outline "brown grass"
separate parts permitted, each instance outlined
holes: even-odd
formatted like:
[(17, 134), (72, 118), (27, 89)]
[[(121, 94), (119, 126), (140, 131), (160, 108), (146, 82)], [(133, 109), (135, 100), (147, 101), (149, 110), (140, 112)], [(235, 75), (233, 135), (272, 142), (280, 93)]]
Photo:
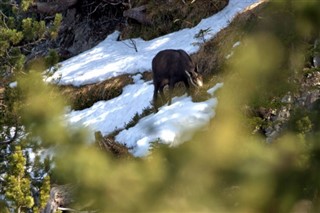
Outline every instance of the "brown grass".
[(118, 96), (122, 93), (123, 87), (131, 83), (132, 83), (132, 79), (130, 75), (126, 74), (106, 80), (102, 82), (94, 84), (82, 86), (83, 87), (63, 86), (60, 89), (61, 93), (66, 97), (72, 109), (77, 110), (81, 110), (90, 107), (98, 101), (105, 100), (109, 100)]
[(222, 9), (228, 4), (229, 0), (199, 0), (194, 2), (186, 0), (185, 3), (181, 0), (132, 0), (132, 6), (135, 7), (143, 5), (146, 5), (146, 14), (152, 21), (152, 25), (141, 25), (141, 24), (129, 19), (129, 24), (122, 31), (122, 38), (124, 39), (136, 37), (141, 37), (147, 40), (157, 37), (185, 28), (190, 28), (194, 26), (199, 23), (202, 19), (210, 16), (216, 13)]
[(194, 91), (193, 101), (205, 101), (208, 97), (207, 90), (213, 86), (218, 82), (223, 82), (224, 76), (227, 71), (226, 67), (229, 61), (225, 57), (233, 51), (236, 51), (236, 48), (233, 49), (232, 47), (237, 41), (241, 41), (251, 30), (255, 23), (258, 18), (257, 14), (260, 14), (262, 9), (264, 8), (267, 3), (263, 3), (255, 8), (242, 13), (237, 15), (227, 28), (223, 29), (212, 39), (208, 41), (201, 46), (199, 51), (195, 54), (191, 56), (193, 60), (198, 66), (199, 69), (203, 76), (204, 83), (204, 87), (201, 88)]
[(144, 81), (148, 81), (153, 80), (153, 75), (151, 70), (149, 71), (147, 71), (142, 74), (142, 78)]
[(255, 21), (258, 17), (257, 15), (262, 8), (264, 8), (265, 4), (261, 4), (252, 10), (247, 11), (240, 14), (235, 17), (235, 18), (227, 28), (223, 29), (211, 40), (203, 44), (200, 49), (198, 53), (194, 54), (192, 57), (205, 77), (204, 80), (207, 82), (212, 80), (218, 78), (218, 74), (221, 74), (222, 68), (227, 64), (226, 56), (232, 52), (230, 51), (237, 51), (231, 47), (238, 41), (241, 41), (244, 36), (249, 32)]

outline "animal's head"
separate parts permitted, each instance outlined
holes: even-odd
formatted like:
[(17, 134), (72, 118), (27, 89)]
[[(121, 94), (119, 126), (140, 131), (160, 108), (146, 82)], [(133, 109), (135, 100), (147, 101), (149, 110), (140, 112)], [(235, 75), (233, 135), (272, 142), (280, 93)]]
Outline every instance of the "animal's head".
[(202, 75), (198, 72), (198, 68), (196, 65), (194, 68), (189, 70), (185, 70), (185, 72), (187, 75), (190, 81), (194, 86), (198, 87), (202, 87), (203, 85)]

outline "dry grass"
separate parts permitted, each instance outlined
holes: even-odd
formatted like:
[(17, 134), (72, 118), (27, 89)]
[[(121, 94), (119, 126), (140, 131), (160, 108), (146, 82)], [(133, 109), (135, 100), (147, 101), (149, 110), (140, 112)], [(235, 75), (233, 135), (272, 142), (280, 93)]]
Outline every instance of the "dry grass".
[(224, 77), (227, 73), (226, 74), (227, 69), (225, 69), (228, 63), (226, 56), (232, 52), (237, 50), (232, 47), (237, 41), (241, 41), (247, 33), (249, 33), (254, 25), (258, 18), (257, 14), (260, 14), (262, 9), (265, 8), (266, 3), (264, 3), (252, 9), (237, 15), (227, 28), (223, 29), (212, 39), (208, 41), (201, 46), (199, 51), (195, 54), (191, 56), (193, 60), (197, 65), (199, 69), (203, 76), (204, 82), (204, 86), (200, 89), (195, 90), (193, 98), (194, 101), (205, 101), (208, 97), (207, 90), (219, 82), (223, 82)]
[(133, 7), (141, 6), (142, 5), (146, 5), (146, 14), (152, 21), (152, 25), (142, 25), (132, 20), (129, 20), (129, 24), (126, 28), (122, 30), (122, 38), (124, 39), (136, 37), (141, 37), (147, 40), (157, 37), (185, 28), (190, 28), (194, 26), (199, 23), (202, 19), (210, 16), (216, 13), (222, 9), (228, 4), (229, 0), (201, 0), (196, 1), (168, 0), (150, 0), (133, 0), (132, 3)]
[(194, 54), (192, 57), (205, 77), (206, 82), (219, 78), (217, 74), (221, 74), (222, 69), (227, 62), (226, 57), (229, 54), (233, 51), (232, 47), (237, 41), (241, 41), (242, 39), (254, 24), (255, 20), (258, 18), (256, 14), (266, 5), (261, 3), (259, 6), (251, 10), (249, 10), (236, 16), (234, 20), (230, 24), (228, 27), (222, 30), (211, 40), (203, 44), (200, 49), (198, 53)]
[(152, 71), (150, 70), (151, 71), (147, 71), (142, 74), (142, 79), (145, 81), (149, 81), (153, 79)]
[(120, 75), (122, 76), (115, 77), (99, 83), (87, 85), (81, 87), (63, 86), (60, 88), (61, 92), (67, 99), (72, 109), (79, 110), (87, 108), (91, 106), (98, 101), (103, 100), (109, 100), (120, 95), (122, 92), (123, 87), (131, 83), (132, 83), (132, 78), (128, 75)]

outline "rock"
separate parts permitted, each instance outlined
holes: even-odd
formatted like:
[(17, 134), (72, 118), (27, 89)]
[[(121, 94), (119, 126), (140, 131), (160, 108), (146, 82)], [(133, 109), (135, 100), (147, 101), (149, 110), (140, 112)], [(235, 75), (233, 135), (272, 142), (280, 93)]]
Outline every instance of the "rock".
[[(27, 56), (27, 64), (34, 59), (41, 57), (45, 57), (48, 53), (49, 49), (55, 49), (59, 54), (61, 61), (79, 54), (93, 47), (106, 38), (111, 33), (122, 26), (125, 18), (121, 15), (125, 8), (122, 4), (115, 5), (109, 4), (103, 5), (98, 1), (82, 0), (71, 6), (69, 8), (62, 12), (63, 17), (57, 40), (47, 39), (39, 42), (35, 45)], [(54, 16), (46, 17), (47, 22), (52, 22), (54, 17)]]
[(320, 43), (319, 39), (316, 39), (314, 43), (314, 48), (315, 52), (313, 58), (313, 64), (315, 68), (316, 68), (320, 67)]
[(281, 100), (282, 103), (286, 103), (287, 104), (293, 103), (293, 98), (290, 92), (288, 92), (288, 94), (284, 96)]
[(42, 213), (46, 213), (57, 212), (59, 207), (66, 207), (72, 203), (73, 201), (73, 194), (75, 190), (75, 186), (73, 185), (68, 184), (66, 185), (61, 185), (52, 187), (50, 191), (50, 197)]
[(279, 122), (283, 122), (282, 123), (288, 120), (290, 116), (290, 110), (289, 112), (288, 108), (284, 107), (281, 107), (281, 111), (280, 109), (277, 115), (277, 118), (275, 120)]
[(313, 58), (313, 63), (315, 68), (319, 68), (320, 66), (320, 53), (315, 53), (314, 57)]

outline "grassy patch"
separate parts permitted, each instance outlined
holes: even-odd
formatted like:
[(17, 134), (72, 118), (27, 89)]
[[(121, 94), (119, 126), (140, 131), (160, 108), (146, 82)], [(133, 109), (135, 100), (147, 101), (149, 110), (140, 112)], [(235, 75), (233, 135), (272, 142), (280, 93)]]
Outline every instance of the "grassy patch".
[(125, 129), (128, 129), (134, 126), (138, 123), (140, 119), (149, 115), (153, 113), (154, 113), (154, 109), (152, 108), (146, 108), (146, 110), (145, 108), (141, 114), (136, 113), (135, 115), (127, 125), (126, 125)]
[(142, 79), (145, 81), (149, 81), (153, 80), (153, 75), (151, 70), (149, 71), (147, 71), (142, 74)]
[(247, 33), (251, 31), (257, 20), (259, 18), (257, 14), (259, 14), (264, 9), (266, 4), (260, 4), (260, 5), (252, 10), (241, 13), (236, 16), (229, 26), (223, 29), (212, 39), (203, 44), (200, 49), (199, 52), (192, 56), (193, 60), (196, 61), (200, 71), (202, 72), (205, 77), (204, 80), (208, 82), (212, 81), (212, 78), (217, 78), (217, 74), (221, 74), (221, 72), (228, 61), (227, 56), (231, 54), (237, 49), (232, 47), (236, 42), (241, 41)]
[(81, 87), (63, 86), (60, 88), (61, 92), (67, 99), (72, 109), (77, 110), (81, 110), (90, 107), (98, 101), (105, 100), (109, 100), (120, 95), (122, 92), (123, 87), (131, 83), (132, 83), (132, 78), (128, 75), (123, 75), (121, 76), (115, 77), (99, 83), (87, 85)]
[(152, 21), (152, 25), (142, 25), (134, 21), (129, 19), (129, 24), (122, 32), (122, 38), (124, 39), (137, 37), (141, 37), (147, 40), (157, 37), (185, 28), (190, 28), (194, 26), (199, 23), (202, 19), (210, 16), (216, 13), (222, 9), (228, 4), (228, 0), (201, 0), (196, 1), (168, 0), (132, 0), (132, 7), (137, 7), (142, 5), (146, 5), (146, 14)]

